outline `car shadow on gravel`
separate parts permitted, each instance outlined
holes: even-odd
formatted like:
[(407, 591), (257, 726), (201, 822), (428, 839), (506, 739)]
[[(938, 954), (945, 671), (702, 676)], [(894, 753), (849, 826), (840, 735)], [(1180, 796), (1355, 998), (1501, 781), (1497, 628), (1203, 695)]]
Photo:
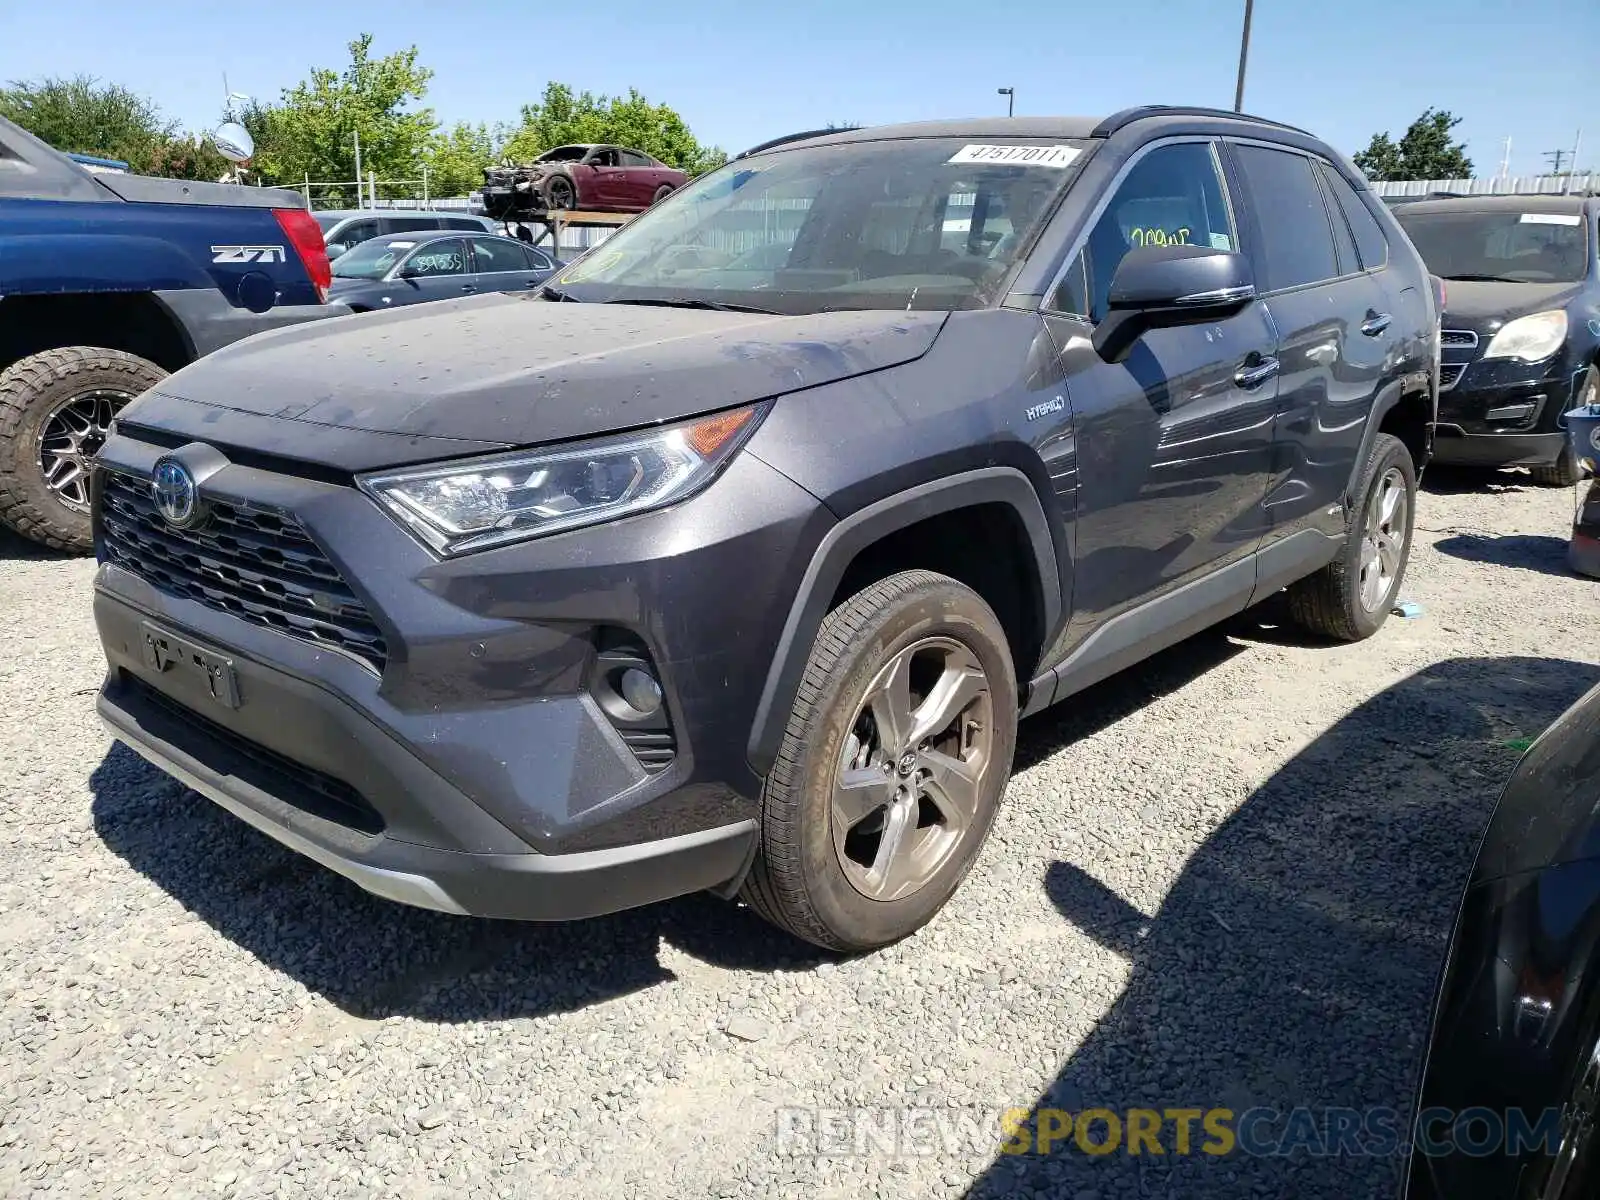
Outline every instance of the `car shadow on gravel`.
[(673, 980), (660, 952), (663, 941), (698, 960), (731, 968), (772, 971), (808, 969), (830, 957), (777, 931), (744, 909), (703, 894), (590, 921), (548, 925), (454, 917), (375, 898), (341, 877), (291, 852), (181, 785), (120, 744), (114, 744), (90, 779), (93, 823), (104, 845), (222, 935), (352, 1015), (373, 1019), (396, 1014), (442, 1022), (530, 1017), (574, 1010)]
[(6, 527), (0, 527), (0, 561), (62, 561), (84, 556), (74, 552), (52, 549), (22, 537)]
[(1433, 463), (1426, 468), (1421, 485), (1424, 492), (1440, 495), (1490, 494), (1522, 491), (1532, 489), (1543, 490), (1544, 485), (1535, 484), (1527, 470), (1514, 468), (1502, 469), (1474, 467)]
[[(1131, 961), (1129, 984), (1042, 1096), (1007, 1101), (1069, 1112), (1227, 1108), (1238, 1114), (1259, 1106), (1281, 1115), (1254, 1128), (1262, 1144), (1275, 1145), (1293, 1108), (1390, 1108), (1397, 1134), (1407, 1129), (1434, 993), (1453, 916), (1482, 830), (1525, 738), (1536, 734), (1600, 678), (1593, 666), (1548, 658), (1480, 658), (1440, 662), (1387, 689), (1341, 719), (1267, 781), (1196, 851), (1154, 915), (1141, 912), (1097, 879), (1091, 862), (1057, 862), (1048, 873), (1046, 889), (1061, 913), (1083, 932)], [(1175, 1153), (1175, 1120), (1162, 1127), (1165, 1155), (1126, 1153), (1087, 1156), (1069, 1138), (1049, 1153), (1000, 1154), (967, 1194), (976, 1200), (1018, 1195), (1126, 1197), (1367, 1197), (1393, 1195), (1403, 1161), (1397, 1153), (1333, 1156)], [(1197, 1120), (1191, 1152), (1209, 1141)], [(1091, 1140), (1103, 1141), (1107, 1127), (1096, 1122)]]
[(1442, 538), (1432, 544), (1435, 550), (1448, 556), (1479, 564), (1518, 568), (1570, 578), (1574, 574), (1567, 566), (1568, 541), (1560, 538), (1544, 535), (1483, 535), (1462, 533)]

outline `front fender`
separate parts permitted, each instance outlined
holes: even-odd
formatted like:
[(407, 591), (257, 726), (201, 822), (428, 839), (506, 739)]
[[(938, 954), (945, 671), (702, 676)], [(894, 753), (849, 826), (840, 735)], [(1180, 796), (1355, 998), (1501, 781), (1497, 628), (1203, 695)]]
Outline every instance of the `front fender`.
[[(829, 530), (814, 553), (790, 609), (760, 697), (747, 748), (748, 761), (759, 776), (766, 776), (775, 760), (812, 645), (832, 599), (854, 557), (875, 541), (932, 516), (980, 504), (1003, 503), (1012, 508), (1021, 520), (1033, 552), (1045, 630), (1059, 628), (1062, 597), (1055, 584), (1060, 579), (1053, 537), (1036, 489), (1025, 473), (1013, 467), (986, 467), (935, 480), (885, 498), (849, 514)], [(1018, 664), (1020, 674), (1033, 664)]]
[(154, 237), (87, 233), (12, 236), (0, 241), (0, 294), (52, 294), (107, 292), (149, 292), (213, 287), (213, 282), (205, 268), (169, 241)]

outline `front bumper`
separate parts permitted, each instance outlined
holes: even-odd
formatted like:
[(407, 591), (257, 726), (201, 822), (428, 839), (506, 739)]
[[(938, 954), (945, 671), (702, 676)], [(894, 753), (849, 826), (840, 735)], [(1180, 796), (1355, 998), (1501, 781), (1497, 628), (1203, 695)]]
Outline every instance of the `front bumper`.
[[(98, 708), (117, 738), (236, 815), (379, 895), (445, 911), (534, 920), (585, 917), (703, 889), (732, 892), (752, 858), (761, 784), (742, 753), (796, 568), (833, 520), (815, 498), (750, 455), (740, 455), (710, 490), (672, 509), (440, 563), (354, 487), (230, 463), (204, 481), (201, 492), (293, 512), (365, 604), (387, 645), (387, 660), (375, 663), (159, 588), (130, 569), (105, 561), (96, 578), (95, 617), (109, 667)], [(589, 685), (609, 633), (637, 636), (657, 667), (677, 742), (669, 766), (653, 767), (609, 717)], [(100, 452), (105, 469), (147, 475), (164, 448), (124, 432)], [(223, 696), (201, 663), (224, 663), (229, 681)], [(151, 637), (171, 642), (164, 657), (150, 653)], [(97, 536), (105, 549), (106, 512), (97, 510)]]
[(1432, 461), (1436, 463), (1493, 467), (1549, 465), (1557, 462), (1566, 444), (1565, 432), (1543, 433), (1511, 433), (1471, 434), (1463, 433), (1458, 426), (1441, 426), (1436, 429)]
[[(1465, 363), (1451, 386), (1440, 389), (1434, 460), (1441, 463), (1486, 466), (1535, 466), (1555, 463), (1567, 445), (1561, 416), (1569, 407), (1583, 373), (1569, 371), (1564, 354), (1536, 365), (1497, 359), (1476, 359)], [(1464, 351), (1447, 346), (1446, 351), (1461, 362)]]

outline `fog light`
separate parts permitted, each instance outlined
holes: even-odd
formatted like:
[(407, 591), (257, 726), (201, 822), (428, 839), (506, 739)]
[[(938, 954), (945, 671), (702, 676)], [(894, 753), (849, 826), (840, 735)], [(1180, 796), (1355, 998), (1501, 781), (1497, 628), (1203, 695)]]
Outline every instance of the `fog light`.
[(655, 713), (661, 706), (663, 695), (659, 683), (644, 670), (631, 666), (623, 672), (620, 681), (620, 691), (623, 698), (629, 705), (641, 714), (648, 715)]

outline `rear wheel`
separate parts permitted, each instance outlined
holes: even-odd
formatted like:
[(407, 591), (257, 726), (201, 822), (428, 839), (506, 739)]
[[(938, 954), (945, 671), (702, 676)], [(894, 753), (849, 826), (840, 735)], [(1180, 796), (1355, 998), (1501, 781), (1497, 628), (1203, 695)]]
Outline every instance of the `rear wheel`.
[(91, 347), (66, 347), (23, 358), (0, 374), (0, 522), (23, 536), (53, 548), (86, 552), (92, 548), (89, 505), (89, 464), (109, 433), (110, 422), (126, 403), (164, 378), (166, 372), (147, 360), (123, 352)]
[(775, 765), (764, 789), (761, 842), (742, 896), (759, 914), (800, 937), (826, 948), (848, 951), (872, 950), (906, 937), (933, 917), (966, 875), (988, 835), (1011, 765), (1017, 722), (1017, 685), (1004, 630), (982, 597), (947, 576), (908, 570), (866, 588), (830, 612), (819, 631)]
[(652, 205), (658, 204), (672, 193), (675, 189), (670, 185), (664, 185), (657, 189), (652, 200)]
[(1298, 623), (1317, 634), (1343, 641), (1357, 641), (1371, 636), (1383, 625), (1396, 598), (1408, 560), (1414, 516), (1416, 485), (1414, 466), (1407, 448), (1395, 436), (1380, 433), (1375, 438), (1357, 491), (1359, 501), (1349, 512), (1344, 546), (1335, 560), (1314, 574), (1289, 586), (1288, 595), (1291, 614)]
[(564, 176), (557, 176), (548, 181), (545, 190), (546, 207), (551, 210), (570, 210), (577, 208), (576, 190), (572, 181)]

